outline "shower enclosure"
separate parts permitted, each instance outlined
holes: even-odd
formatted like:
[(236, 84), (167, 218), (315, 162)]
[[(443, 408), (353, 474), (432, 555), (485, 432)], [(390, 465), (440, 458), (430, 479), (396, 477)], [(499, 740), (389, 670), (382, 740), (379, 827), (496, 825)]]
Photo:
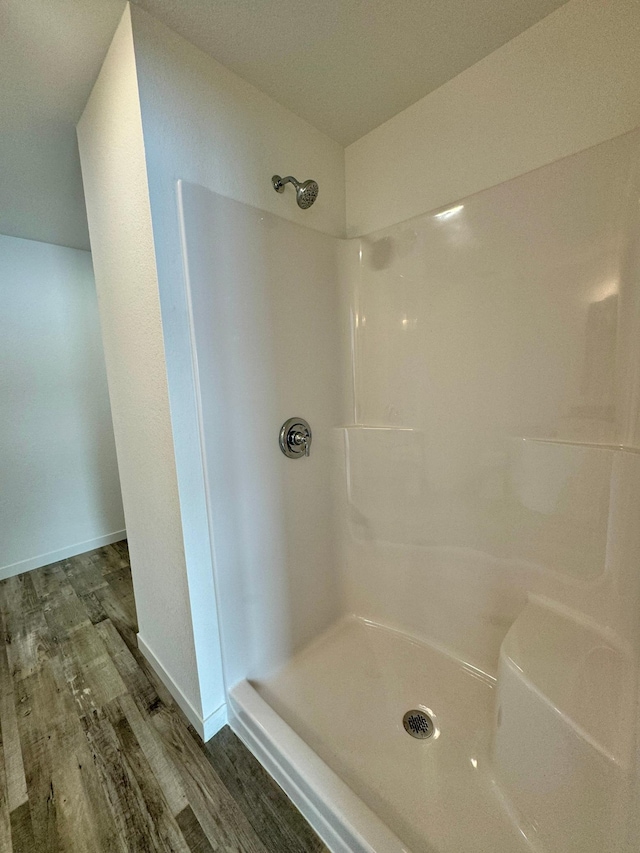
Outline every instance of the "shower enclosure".
[[(634, 132), (362, 239), (339, 240), (189, 184), (178, 186), (192, 326), (230, 723), (290, 795), (333, 851), (473, 853), (630, 853), (637, 848), (638, 657), (640, 642), (640, 261), (638, 248), (640, 133)], [(279, 450), (279, 428), (289, 417), (305, 418), (314, 434), (308, 457), (288, 458)], [(413, 738), (402, 723), (407, 711), (421, 712), (427, 738)]]

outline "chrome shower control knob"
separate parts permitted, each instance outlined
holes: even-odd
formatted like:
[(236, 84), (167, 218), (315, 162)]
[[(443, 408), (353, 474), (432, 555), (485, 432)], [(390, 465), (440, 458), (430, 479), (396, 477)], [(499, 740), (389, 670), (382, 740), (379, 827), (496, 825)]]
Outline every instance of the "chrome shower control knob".
[(310, 446), (312, 438), (311, 430), (308, 423), (303, 419), (298, 417), (294, 417), (287, 420), (283, 425), (280, 431), (279, 441), (280, 447), (284, 455), (290, 458), (298, 458), (310, 455)]

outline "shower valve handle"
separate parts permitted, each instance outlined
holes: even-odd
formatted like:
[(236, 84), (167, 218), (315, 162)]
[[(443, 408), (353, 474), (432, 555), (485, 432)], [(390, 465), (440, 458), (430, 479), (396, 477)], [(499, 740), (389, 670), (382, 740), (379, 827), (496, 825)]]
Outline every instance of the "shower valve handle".
[(297, 448), (304, 448), (304, 454), (307, 458), (309, 455), (309, 449), (310, 437), (308, 433), (301, 431), (296, 431), (289, 434), (288, 438), (289, 444)]
[(298, 418), (290, 418), (283, 425), (280, 431), (280, 447), (285, 456), (292, 458), (299, 458), (303, 456), (309, 457), (310, 453), (310, 446), (312, 438), (311, 430), (308, 424), (304, 419)]
[(291, 436), (291, 440), (293, 444), (299, 447), (304, 446), (304, 454), (307, 458), (309, 455), (309, 435), (305, 433), (301, 432), (296, 432)]

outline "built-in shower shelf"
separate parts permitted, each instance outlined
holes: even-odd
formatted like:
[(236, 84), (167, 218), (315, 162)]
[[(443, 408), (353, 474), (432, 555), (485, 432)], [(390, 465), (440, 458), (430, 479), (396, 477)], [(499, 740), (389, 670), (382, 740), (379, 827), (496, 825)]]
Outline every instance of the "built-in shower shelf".
[(407, 432), (416, 433), (421, 431), (410, 427), (405, 427), (390, 425), (357, 424), (356, 424), (337, 425), (336, 429), (349, 430), (361, 430), (382, 431)]
[(613, 821), (616, 807), (626, 795), (630, 776), (628, 757), (632, 755), (634, 676), (633, 656), (610, 634), (540, 600), (531, 600), (511, 627), (502, 644), (498, 672), (493, 764), (497, 784), (524, 826), (529, 828), (546, 850), (546, 839), (567, 853), (598, 853), (605, 848), (605, 834)]
[(621, 444), (598, 442), (591, 442), (580, 440), (561, 439), (526, 436), (519, 436), (515, 440), (526, 442), (532, 442), (538, 444), (542, 444), (588, 448), (592, 449), (614, 451), (623, 451), (631, 453), (640, 453), (640, 447), (627, 444)]

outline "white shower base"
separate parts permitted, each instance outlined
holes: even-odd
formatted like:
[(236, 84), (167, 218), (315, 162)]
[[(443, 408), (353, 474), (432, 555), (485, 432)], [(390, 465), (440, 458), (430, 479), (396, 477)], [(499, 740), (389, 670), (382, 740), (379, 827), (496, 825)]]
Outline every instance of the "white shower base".
[[(468, 849), (480, 853), (516, 853), (532, 849), (508, 813), (492, 780), (489, 762), (495, 695), (495, 679), (429, 646), (396, 632), (351, 616), (335, 626), (291, 660), (277, 675), (255, 685), (256, 692), (245, 682), (231, 692), (232, 723), (276, 777), (334, 850), (412, 851), (416, 853), (455, 853)], [(407, 710), (421, 706), (432, 711), (439, 733), (429, 740), (415, 740), (404, 731), (401, 718)], [(301, 799), (296, 785), (302, 782), (305, 790)]]

